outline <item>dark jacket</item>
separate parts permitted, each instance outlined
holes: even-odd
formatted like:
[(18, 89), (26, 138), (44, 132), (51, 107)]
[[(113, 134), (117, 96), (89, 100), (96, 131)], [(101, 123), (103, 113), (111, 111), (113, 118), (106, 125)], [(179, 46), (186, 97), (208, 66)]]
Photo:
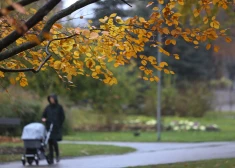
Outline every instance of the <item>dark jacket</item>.
[[(50, 139), (53, 139), (58, 141), (62, 140), (62, 125), (65, 119), (64, 111), (62, 106), (59, 104), (58, 103), (57, 96), (55, 95), (49, 95), (48, 98), (49, 104), (45, 109), (42, 116), (44, 118), (46, 118), (46, 129), (49, 130), (51, 124), (53, 123), (53, 129), (50, 136)], [(55, 101), (55, 104), (50, 103), (50, 97), (53, 97)]]

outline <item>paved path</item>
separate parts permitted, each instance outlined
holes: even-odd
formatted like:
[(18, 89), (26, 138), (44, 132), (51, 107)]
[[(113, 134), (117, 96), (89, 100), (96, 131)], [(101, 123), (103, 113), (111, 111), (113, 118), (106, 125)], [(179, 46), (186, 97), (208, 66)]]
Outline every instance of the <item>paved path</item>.
[[(123, 168), (131, 166), (149, 165), (156, 164), (161, 164), (191, 161), (211, 159), (222, 158), (235, 158), (235, 142), (222, 142), (200, 143), (141, 143), (109, 142), (76, 142), (64, 141), (63, 143), (88, 144), (100, 144), (107, 145), (126, 146), (136, 148), (137, 150), (136, 152), (120, 155), (97, 156), (81, 157), (69, 159), (64, 159), (58, 164), (52, 166), (48, 166), (44, 160), (40, 162), (41, 167), (48, 168), (46, 167), (67, 168)], [(0, 165), (0, 168), (22, 168), (21, 162), (14, 162), (12, 163)]]

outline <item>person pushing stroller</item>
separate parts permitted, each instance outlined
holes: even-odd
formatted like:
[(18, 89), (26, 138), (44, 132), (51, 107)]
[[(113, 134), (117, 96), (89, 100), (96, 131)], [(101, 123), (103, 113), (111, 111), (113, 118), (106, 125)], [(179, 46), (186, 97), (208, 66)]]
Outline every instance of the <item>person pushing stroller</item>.
[(58, 103), (57, 95), (50, 95), (49, 97), (48, 95), (48, 100), (49, 104), (45, 109), (42, 116), (42, 121), (45, 122), (46, 128), (48, 132), (50, 129), (51, 124), (53, 124), (53, 126), (49, 139), (48, 143), (49, 145), (49, 154), (48, 158), (49, 160), (49, 164), (53, 164), (54, 162), (54, 150), (56, 154), (56, 161), (58, 162), (60, 161), (59, 148), (58, 144), (57, 142), (62, 140), (62, 126), (64, 122), (65, 118), (63, 107)]

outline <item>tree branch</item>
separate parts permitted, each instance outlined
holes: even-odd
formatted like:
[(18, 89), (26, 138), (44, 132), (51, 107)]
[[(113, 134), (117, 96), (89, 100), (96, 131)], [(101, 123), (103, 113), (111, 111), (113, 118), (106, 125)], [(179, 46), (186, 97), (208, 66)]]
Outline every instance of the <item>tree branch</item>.
[(52, 55), (50, 51), (49, 50), (50, 44), (54, 41), (66, 39), (71, 38), (77, 35), (78, 34), (73, 34), (73, 35), (66, 37), (54, 39), (50, 41), (49, 42), (46, 47), (46, 50), (47, 56), (39, 66), (37, 69), (31, 68), (15, 69), (0, 68), (0, 71), (5, 72), (30, 72), (30, 71), (34, 73), (38, 73), (45, 64), (51, 57)]
[[(49, 32), (52, 27), (54, 23), (60, 19), (69, 15), (75, 11), (84, 7), (88, 5), (100, 1), (98, 0), (82, 0), (75, 2), (75, 3), (63, 10), (62, 10), (54, 15), (47, 21), (39, 35), (38, 39), (42, 42), (46, 39), (44, 39), (44, 34), (45, 32)], [(2, 61), (11, 57), (15, 55), (28, 49), (30, 49), (38, 45), (38, 44), (32, 42), (28, 42), (13, 48), (14, 49), (3, 51), (5, 52), (0, 53), (0, 61)], [(0, 39), (0, 51), (1, 49), (1, 41)]]
[(120, 0), (129, 6), (132, 7), (126, 0)]
[[(36, 24), (42, 20), (61, 0), (51, 0), (47, 3), (36, 12), (25, 24), (28, 30), (35, 26)], [(24, 34), (25, 33), (20, 33), (15, 30), (10, 34), (4, 38), (0, 40), (0, 51), (1, 51), (8, 46), (14, 42)]]
[[(16, 3), (22, 6), (26, 6), (34, 2), (38, 1), (40, 0), (23, 0)], [(4, 14), (2, 12), (3, 10), (12, 11), (16, 9), (11, 5), (7, 6), (6, 8), (2, 9), (0, 9), (0, 17), (4, 16)]]

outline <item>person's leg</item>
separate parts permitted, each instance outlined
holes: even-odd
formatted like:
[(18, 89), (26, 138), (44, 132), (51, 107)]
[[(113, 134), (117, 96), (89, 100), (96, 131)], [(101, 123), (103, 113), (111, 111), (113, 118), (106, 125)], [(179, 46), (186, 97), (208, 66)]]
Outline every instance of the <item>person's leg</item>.
[(48, 141), (49, 145), (49, 159), (52, 164), (54, 162), (53, 158), (54, 160), (53, 148), (54, 144), (52, 139), (49, 139), (49, 143)]
[(58, 143), (55, 139), (54, 142), (54, 147), (56, 155), (56, 159), (58, 163), (59, 161), (59, 150)]

